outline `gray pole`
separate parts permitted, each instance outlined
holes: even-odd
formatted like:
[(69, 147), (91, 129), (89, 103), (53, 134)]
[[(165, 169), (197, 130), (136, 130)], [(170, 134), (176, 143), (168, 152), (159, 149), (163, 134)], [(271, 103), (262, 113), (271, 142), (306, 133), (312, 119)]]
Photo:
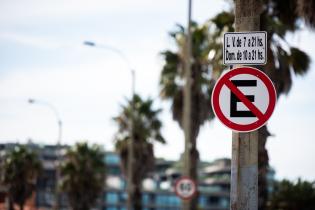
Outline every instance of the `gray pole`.
[(114, 47), (108, 45), (100, 44), (96, 44), (95, 42), (89, 41), (84, 41), (84, 43), (83, 44), (88, 46), (95, 47), (111, 51), (117, 54), (126, 64), (131, 73), (131, 80), (132, 78), (131, 85), (131, 113), (132, 111), (131, 117), (130, 128), (131, 138), (128, 145), (129, 149), (128, 157), (127, 178), (127, 189), (128, 193), (127, 208), (128, 210), (132, 210), (133, 208), (133, 200), (132, 196), (134, 191), (133, 180), (134, 175), (133, 171), (134, 159), (134, 120), (135, 106), (134, 102), (135, 90), (135, 82), (136, 78), (135, 74), (135, 70), (130, 67), (130, 62), (122, 51)]
[[(231, 210), (258, 210), (258, 147), (259, 135), (258, 130), (253, 132), (243, 133), (232, 132), (232, 157), (231, 180)], [(260, 31), (260, 15), (262, 11), (262, 4), (261, 0), (235, 0), (235, 27), (237, 32), (242, 31)]]
[[(191, 29), (191, 16), (192, 4), (192, 0), (188, 0), (188, 13), (187, 34), (185, 50), (185, 80), (186, 80), (184, 92), (184, 99), (183, 118), (183, 122), (185, 141), (184, 164), (184, 175), (192, 178), (194, 177), (190, 177), (191, 175), (191, 166), (190, 161), (191, 157), (190, 153), (191, 141)], [(183, 201), (183, 210), (189, 210), (191, 205), (191, 201)]]

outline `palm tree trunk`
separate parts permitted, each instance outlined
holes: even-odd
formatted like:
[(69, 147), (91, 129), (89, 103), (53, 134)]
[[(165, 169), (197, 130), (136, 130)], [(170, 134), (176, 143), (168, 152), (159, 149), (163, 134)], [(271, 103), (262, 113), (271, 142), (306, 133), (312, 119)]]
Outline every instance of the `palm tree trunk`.
[(297, 8), (298, 14), (302, 17), (303, 17), (307, 24), (313, 28), (315, 28), (315, 16), (314, 12), (315, 6), (315, 1), (313, 0), (297, 0)]
[(267, 177), (269, 162), (268, 152), (266, 148), (266, 144), (268, 136), (270, 136), (270, 134), (267, 129), (267, 126), (263, 126), (263, 127), (259, 129), (258, 154), (258, 197), (258, 210), (265, 210), (268, 199), (268, 188)]
[(134, 176), (133, 175), (132, 186), (133, 184), (132, 191), (127, 195), (130, 196), (130, 200), (132, 205), (131, 208), (133, 210), (142, 210), (142, 198), (141, 185), (141, 181), (137, 178), (135, 170), (134, 172), (133, 170)]
[(9, 208), (8, 206), (9, 210), (14, 210), (14, 204), (12, 198), (9, 197)]
[[(259, 134), (258, 155), (258, 210), (265, 210), (267, 206), (268, 196), (268, 191), (267, 176), (269, 164), (269, 159), (268, 152), (266, 147), (267, 139), (270, 135), (269, 130), (268, 132), (267, 126), (263, 126), (258, 130)], [(277, 81), (278, 75), (276, 71), (272, 71), (269, 69), (273, 69), (274, 62), (274, 57), (271, 48), (271, 39), (273, 35), (270, 31), (267, 36), (268, 37), (267, 44), (267, 52), (268, 58), (267, 63), (262, 69), (269, 77), (273, 81)], [(261, 16), (261, 20), (260, 29), (262, 31), (266, 31), (268, 24), (266, 10)], [(278, 84), (274, 83), (276, 90), (278, 90)], [(277, 91), (277, 98), (279, 91)]]
[[(145, 166), (141, 165), (136, 165), (140, 163), (135, 163), (136, 161), (135, 161), (133, 167), (132, 173), (132, 178), (131, 182), (132, 186), (130, 194), (127, 196), (130, 196), (131, 206), (132, 209), (130, 210), (142, 210), (142, 195), (141, 188), (142, 178), (142, 174), (138, 172)], [(138, 160), (140, 159), (136, 157), (134, 158), (138, 159), (137, 161), (140, 161)], [(136, 148), (133, 149), (136, 151)]]
[(24, 203), (20, 203), (19, 206), (20, 210), (24, 210)]
[(140, 186), (141, 185), (137, 184), (134, 189), (134, 193), (133, 197), (134, 195), (133, 200), (134, 198), (133, 209), (136, 210), (142, 210), (142, 195), (141, 191)]
[[(198, 170), (199, 154), (196, 143), (197, 143), (197, 136), (195, 131), (194, 133), (192, 128), (191, 136), (190, 140), (191, 139), (189, 151), (189, 157), (190, 155), (189, 162), (188, 176), (196, 182), (197, 186), (197, 191), (198, 189), (198, 176), (197, 172)], [(189, 210), (196, 210), (198, 205), (198, 191), (194, 197), (193, 197), (189, 203)]]
[(192, 90), (192, 95), (191, 112), (190, 136), (189, 140), (190, 140), (188, 147), (188, 152), (187, 156), (188, 160), (187, 169), (188, 174), (187, 174), (190, 178), (194, 180), (197, 185), (197, 192), (193, 198), (188, 203), (188, 209), (191, 210), (196, 210), (198, 205), (198, 173), (199, 153), (197, 147), (197, 138), (199, 133), (200, 125), (198, 122), (199, 116), (198, 101), (199, 96), (194, 95), (198, 92), (194, 90), (197, 87), (193, 85)]

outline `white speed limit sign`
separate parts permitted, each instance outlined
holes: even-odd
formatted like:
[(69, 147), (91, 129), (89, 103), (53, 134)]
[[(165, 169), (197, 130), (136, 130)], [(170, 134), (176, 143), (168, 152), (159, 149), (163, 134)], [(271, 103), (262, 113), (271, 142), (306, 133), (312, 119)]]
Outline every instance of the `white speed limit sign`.
[(195, 181), (187, 177), (181, 177), (175, 184), (175, 192), (177, 196), (184, 200), (188, 200), (192, 198), (193, 198), (197, 191), (197, 187)]

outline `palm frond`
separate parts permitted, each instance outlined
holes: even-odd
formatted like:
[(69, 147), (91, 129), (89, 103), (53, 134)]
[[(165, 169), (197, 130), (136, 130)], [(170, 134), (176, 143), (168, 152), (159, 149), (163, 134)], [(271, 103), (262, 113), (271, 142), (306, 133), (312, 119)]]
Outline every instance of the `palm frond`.
[[(122, 169), (125, 174), (127, 171), (127, 161), (129, 146), (128, 148), (128, 143), (131, 139), (131, 121), (133, 118), (133, 132), (135, 144), (136, 153), (140, 153), (144, 155), (148, 155), (147, 151), (140, 149), (147, 148), (147, 145), (152, 144), (152, 142), (157, 141), (161, 143), (165, 143), (166, 142), (161, 133), (162, 123), (159, 119), (158, 116), (162, 109), (153, 109), (153, 99), (149, 98), (144, 100), (138, 95), (134, 95), (133, 100), (129, 100), (126, 105), (123, 106), (121, 111), (119, 115), (113, 118), (117, 125), (118, 125), (118, 129), (114, 137), (115, 147), (120, 156), (122, 160)], [(132, 105), (134, 102), (134, 113), (130, 112)], [(144, 159), (137, 159), (140, 164)], [(150, 154), (153, 155), (153, 153)], [(146, 170), (143, 171), (146, 172)]]
[(95, 203), (97, 198), (103, 190), (105, 173), (105, 169), (104, 154), (103, 150), (100, 146), (96, 145), (91, 146), (84, 142), (80, 142), (68, 149), (65, 156), (65, 160), (61, 167), (61, 178), (62, 176), (61, 189), (67, 194), (70, 204), (73, 209), (88, 209), (92, 207)]
[(296, 75), (301, 75), (301, 76), (305, 75), (308, 72), (310, 63), (310, 58), (306, 53), (299, 49), (294, 47), (291, 47), (290, 49), (291, 53), (290, 58), (290, 63), (292, 66), (293, 70)]
[(298, 14), (304, 19), (306, 23), (310, 28), (315, 29), (315, 12), (314, 14), (315, 8), (315, 1), (313, 0), (297, 0), (297, 5), (298, 3), (297, 10)]

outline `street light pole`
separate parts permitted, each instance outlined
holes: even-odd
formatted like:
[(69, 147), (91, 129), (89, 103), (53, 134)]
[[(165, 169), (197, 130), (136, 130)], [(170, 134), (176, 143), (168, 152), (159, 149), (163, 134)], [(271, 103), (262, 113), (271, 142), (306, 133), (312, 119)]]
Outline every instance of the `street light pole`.
[(38, 104), (43, 105), (49, 108), (54, 114), (56, 118), (58, 126), (58, 131), (57, 144), (59, 145), (61, 143), (62, 135), (62, 122), (59, 114), (56, 108), (51, 104), (47, 102), (39, 100), (32, 99), (28, 99), (28, 103), (33, 104)]
[(133, 208), (133, 200), (132, 196), (134, 191), (133, 181), (134, 177), (133, 169), (134, 161), (134, 122), (135, 104), (134, 100), (135, 94), (135, 80), (136, 82), (135, 70), (130, 66), (130, 62), (122, 51), (114, 47), (108, 45), (100, 44), (90, 41), (84, 41), (83, 44), (87, 46), (100, 48), (103, 49), (111, 51), (118, 55), (126, 64), (131, 74), (131, 97), (132, 95), (131, 102), (131, 119), (130, 126), (131, 140), (130, 140), (128, 145), (129, 149), (128, 155), (127, 180), (127, 187), (128, 195), (127, 208), (128, 210), (132, 210)]
[(129, 145), (128, 162), (128, 201), (127, 206), (128, 210), (132, 210), (133, 208), (133, 195), (132, 197), (134, 190), (133, 182), (134, 176), (133, 168), (134, 164), (134, 143), (135, 145), (134, 138), (134, 121), (135, 101), (135, 71), (133, 70), (131, 71), (132, 75), (132, 90), (131, 113), (131, 126), (130, 130), (131, 134), (131, 141), (129, 141)]
[(62, 121), (58, 112), (54, 105), (45, 101), (38, 100), (32, 99), (28, 99), (28, 102), (31, 104), (36, 104), (43, 105), (49, 108), (54, 114), (56, 118), (58, 126), (57, 148), (56, 156), (56, 176), (55, 197), (54, 209), (57, 210), (59, 209), (60, 201), (60, 197), (58, 188), (58, 184), (60, 176), (60, 165), (61, 157), (60, 159), (61, 154), (60, 152), (60, 148), (62, 137)]
[[(188, 14), (187, 33), (186, 38), (185, 57), (185, 79), (186, 81), (184, 89), (184, 95), (183, 122), (185, 141), (184, 164), (184, 175), (194, 179), (196, 177), (191, 177), (192, 173), (191, 156), (190, 150), (192, 145), (191, 144), (191, 83), (192, 81), (191, 76), (192, 72), (191, 67), (191, 44), (191, 16), (192, 4), (192, 0), (188, 0)], [(193, 206), (191, 201), (183, 201), (183, 209), (185, 210), (189, 210), (193, 208), (195, 206)]]

